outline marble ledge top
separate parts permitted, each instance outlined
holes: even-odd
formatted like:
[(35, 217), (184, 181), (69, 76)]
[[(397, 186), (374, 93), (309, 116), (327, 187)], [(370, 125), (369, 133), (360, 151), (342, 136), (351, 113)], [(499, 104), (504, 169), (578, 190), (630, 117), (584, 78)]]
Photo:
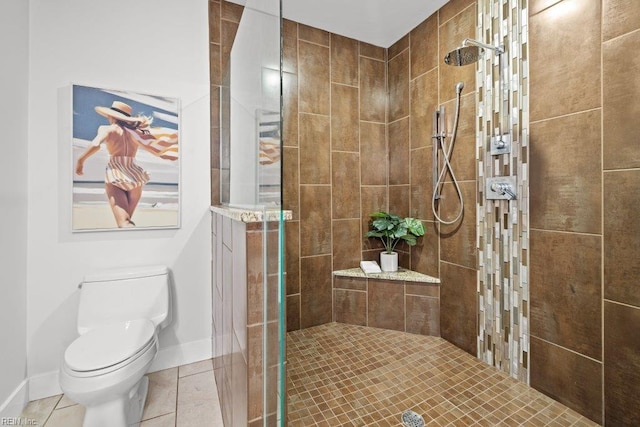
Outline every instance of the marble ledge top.
[(240, 207), (218, 206), (211, 206), (211, 211), (232, 219), (232, 220), (239, 221), (246, 223), (251, 223), (267, 221), (279, 221), (282, 213), (282, 220), (292, 220), (292, 211), (288, 210), (271, 209), (261, 210), (259, 206)]
[(360, 267), (343, 270), (332, 271), (335, 276), (347, 277), (366, 278), (400, 281), (417, 282), (440, 284), (440, 279), (410, 270), (401, 268), (396, 272), (371, 273), (365, 274)]

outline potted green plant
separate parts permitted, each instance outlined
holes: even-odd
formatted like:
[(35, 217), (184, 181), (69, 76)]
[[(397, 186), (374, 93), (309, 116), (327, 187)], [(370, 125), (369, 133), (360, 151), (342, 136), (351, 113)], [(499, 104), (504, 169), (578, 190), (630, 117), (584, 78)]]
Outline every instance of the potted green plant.
[(387, 272), (393, 272), (398, 270), (398, 255), (394, 250), (396, 246), (400, 241), (404, 241), (410, 246), (414, 246), (417, 242), (417, 237), (425, 235), (425, 230), (421, 221), (412, 217), (403, 218), (397, 215), (381, 211), (370, 213), (373, 220), (370, 225), (370, 230), (365, 237), (373, 237), (380, 238), (386, 250), (381, 253), (381, 270)]

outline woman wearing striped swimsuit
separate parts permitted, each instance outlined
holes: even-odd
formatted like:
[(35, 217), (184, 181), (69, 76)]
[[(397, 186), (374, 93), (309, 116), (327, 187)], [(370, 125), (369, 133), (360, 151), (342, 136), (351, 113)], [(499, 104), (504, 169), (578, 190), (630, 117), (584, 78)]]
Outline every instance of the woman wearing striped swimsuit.
[(111, 157), (106, 167), (105, 184), (106, 194), (117, 224), (119, 228), (136, 226), (131, 219), (142, 194), (142, 188), (150, 179), (149, 174), (134, 161), (139, 146), (146, 148), (145, 145), (139, 144), (138, 139), (145, 135), (144, 129), (148, 129), (150, 122), (145, 116), (131, 117), (132, 108), (123, 102), (115, 101), (111, 107), (96, 107), (96, 112), (106, 117), (110, 124), (99, 127), (96, 136), (82, 155), (78, 158), (75, 171), (78, 175), (82, 175), (84, 163), (88, 158), (100, 150), (100, 146), (104, 143)]

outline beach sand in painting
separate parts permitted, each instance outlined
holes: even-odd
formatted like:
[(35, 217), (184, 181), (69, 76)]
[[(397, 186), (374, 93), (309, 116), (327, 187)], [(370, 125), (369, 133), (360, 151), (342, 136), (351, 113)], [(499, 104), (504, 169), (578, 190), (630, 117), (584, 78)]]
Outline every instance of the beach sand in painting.
[[(85, 231), (111, 229), (118, 229), (115, 222), (113, 214), (109, 206), (105, 203), (92, 205), (74, 204), (73, 209), (73, 220), (72, 229), (78, 231)], [(176, 208), (170, 209), (145, 207), (139, 206), (136, 210), (132, 218), (135, 223), (137, 228), (143, 229), (149, 227), (178, 227), (178, 212)]]

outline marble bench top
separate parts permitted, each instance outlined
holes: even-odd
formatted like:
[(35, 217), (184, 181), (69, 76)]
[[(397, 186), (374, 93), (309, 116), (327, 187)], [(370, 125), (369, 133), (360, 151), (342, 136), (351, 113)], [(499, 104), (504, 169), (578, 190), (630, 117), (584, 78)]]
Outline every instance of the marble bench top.
[(440, 283), (440, 279), (410, 270), (401, 268), (396, 272), (391, 272), (373, 273), (365, 274), (360, 267), (348, 269), (333, 271), (334, 276), (346, 277), (365, 278), (384, 280), (431, 283), (438, 284)]
[[(279, 221), (281, 213), (279, 209), (275, 208), (263, 210), (258, 206), (237, 207), (223, 206), (211, 206), (211, 211), (230, 218), (233, 220), (248, 223), (268, 221)], [(292, 220), (292, 211), (288, 210), (284, 210), (282, 213), (282, 220)]]

